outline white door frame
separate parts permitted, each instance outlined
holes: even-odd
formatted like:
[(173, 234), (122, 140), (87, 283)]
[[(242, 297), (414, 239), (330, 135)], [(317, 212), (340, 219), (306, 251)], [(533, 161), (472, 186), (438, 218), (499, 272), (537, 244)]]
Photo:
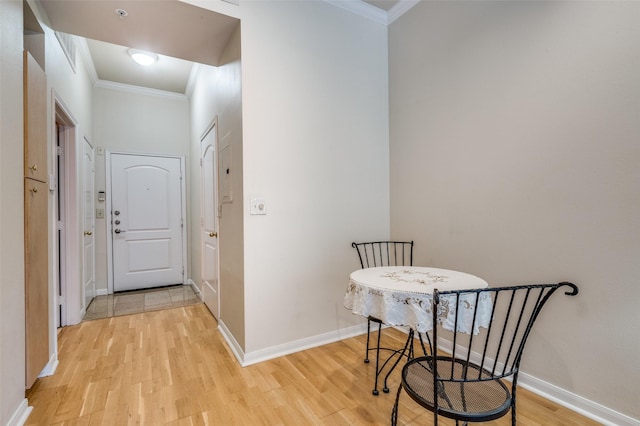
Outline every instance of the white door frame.
[[(62, 162), (61, 177), (55, 170), (51, 179), (56, 184), (49, 187), (54, 191), (59, 190), (63, 195), (59, 203), (57, 197), (53, 196), (52, 204), (54, 209), (60, 208), (62, 213), (60, 225), (56, 214), (51, 214), (52, 222), (51, 231), (54, 235), (51, 241), (58, 242), (58, 227), (62, 228), (60, 250), (57, 243), (53, 245), (53, 259), (51, 263), (53, 268), (52, 311), (58, 317), (58, 303), (62, 303), (62, 311), (61, 326), (78, 324), (82, 319), (85, 309), (82, 297), (82, 279), (81, 262), (82, 256), (81, 245), (80, 195), (79, 152), (78, 147), (80, 142), (77, 121), (54, 90), (52, 98), (52, 110), (56, 117), (52, 120), (53, 132), (57, 131), (56, 122), (61, 123), (63, 129), (60, 142)], [(51, 143), (52, 148), (57, 156), (56, 144)], [(58, 298), (58, 284), (63, 294)], [(59, 323), (57, 318), (53, 323)], [(64, 281), (60, 282), (59, 277)]]
[[(182, 174), (181, 183), (181, 209), (183, 220), (184, 221), (186, 217), (186, 184), (185, 180), (186, 172), (186, 164), (185, 157), (179, 155), (147, 153), (105, 150), (105, 165), (106, 207), (105, 211), (106, 229), (107, 257), (107, 276), (108, 294), (114, 294), (113, 252), (112, 254), (113, 245), (112, 239), (113, 235), (113, 231), (111, 197), (111, 154), (133, 155), (153, 157), (175, 158), (180, 160)], [(185, 270), (183, 274), (183, 285), (185, 282), (187, 274), (186, 268), (187, 266), (187, 239), (186, 234), (187, 224), (183, 222), (182, 233), (182, 263)]]

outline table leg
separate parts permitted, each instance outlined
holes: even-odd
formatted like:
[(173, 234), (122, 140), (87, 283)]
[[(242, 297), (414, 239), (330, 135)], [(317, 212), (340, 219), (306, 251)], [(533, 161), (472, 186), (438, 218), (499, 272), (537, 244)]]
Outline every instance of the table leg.
[[(407, 360), (413, 359), (415, 354), (414, 345), (415, 331), (410, 328), (408, 335), (407, 340), (403, 349), (391, 355), (383, 365), (383, 369), (387, 363), (396, 353), (400, 354), (398, 358), (385, 376), (384, 383), (383, 392), (389, 393), (389, 389), (387, 383), (389, 377), (400, 361), (406, 352)], [(423, 353), (426, 357), (428, 353), (421, 335), (418, 331), (417, 333)], [(428, 333), (425, 333), (429, 348), (429, 353), (433, 352), (430, 339)], [(376, 393), (373, 394), (377, 396), (377, 380), (378, 376), (382, 371), (381, 370), (376, 373)]]

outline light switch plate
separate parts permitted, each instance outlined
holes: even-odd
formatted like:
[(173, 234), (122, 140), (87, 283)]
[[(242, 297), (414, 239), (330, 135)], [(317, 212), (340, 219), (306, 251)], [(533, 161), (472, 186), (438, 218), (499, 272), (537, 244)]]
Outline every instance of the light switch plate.
[(264, 198), (251, 198), (250, 201), (250, 214), (253, 215), (266, 215), (266, 203)]
[(105, 210), (103, 209), (96, 209), (96, 218), (104, 218)]

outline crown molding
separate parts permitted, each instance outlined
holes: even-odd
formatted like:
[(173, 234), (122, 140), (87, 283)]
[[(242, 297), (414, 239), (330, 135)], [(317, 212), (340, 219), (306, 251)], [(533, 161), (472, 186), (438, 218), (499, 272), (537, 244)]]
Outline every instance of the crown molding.
[(103, 80), (99, 80), (94, 83), (94, 87), (120, 91), (135, 94), (158, 97), (168, 99), (186, 102), (188, 99), (186, 95), (178, 93), (167, 91), (148, 88)]
[(363, 17), (384, 25), (388, 24), (387, 12), (384, 11), (360, 0), (355, 1), (351, 0), (323, 0), (326, 2)]
[(397, 4), (392, 7), (388, 12), (388, 21), (387, 25), (391, 24), (409, 10), (419, 3), (420, 0), (400, 0)]
[(421, 0), (401, 0), (387, 12), (361, 0), (323, 0), (326, 2), (366, 18), (381, 24), (388, 26), (418, 3)]

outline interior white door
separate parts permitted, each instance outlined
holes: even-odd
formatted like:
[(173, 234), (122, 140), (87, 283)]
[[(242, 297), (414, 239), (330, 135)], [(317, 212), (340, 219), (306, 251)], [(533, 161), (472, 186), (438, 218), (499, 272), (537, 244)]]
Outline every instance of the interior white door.
[(110, 157), (111, 167), (111, 226), (114, 291), (130, 290), (184, 283), (182, 236), (183, 230), (182, 164), (180, 158), (173, 157), (151, 156), (113, 153)]
[(84, 309), (88, 307), (95, 295), (95, 224), (94, 183), (94, 176), (95, 172), (94, 163), (94, 149), (85, 138), (83, 146), (83, 212), (83, 271)]
[(206, 305), (215, 317), (219, 318), (219, 304), (218, 265), (219, 261), (218, 254), (218, 240), (217, 193), (216, 141), (217, 134), (216, 121), (201, 140), (201, 146), (202, 208), (201, 230), (202, 236), (201, 256), (202, 288), (203, 299)]

